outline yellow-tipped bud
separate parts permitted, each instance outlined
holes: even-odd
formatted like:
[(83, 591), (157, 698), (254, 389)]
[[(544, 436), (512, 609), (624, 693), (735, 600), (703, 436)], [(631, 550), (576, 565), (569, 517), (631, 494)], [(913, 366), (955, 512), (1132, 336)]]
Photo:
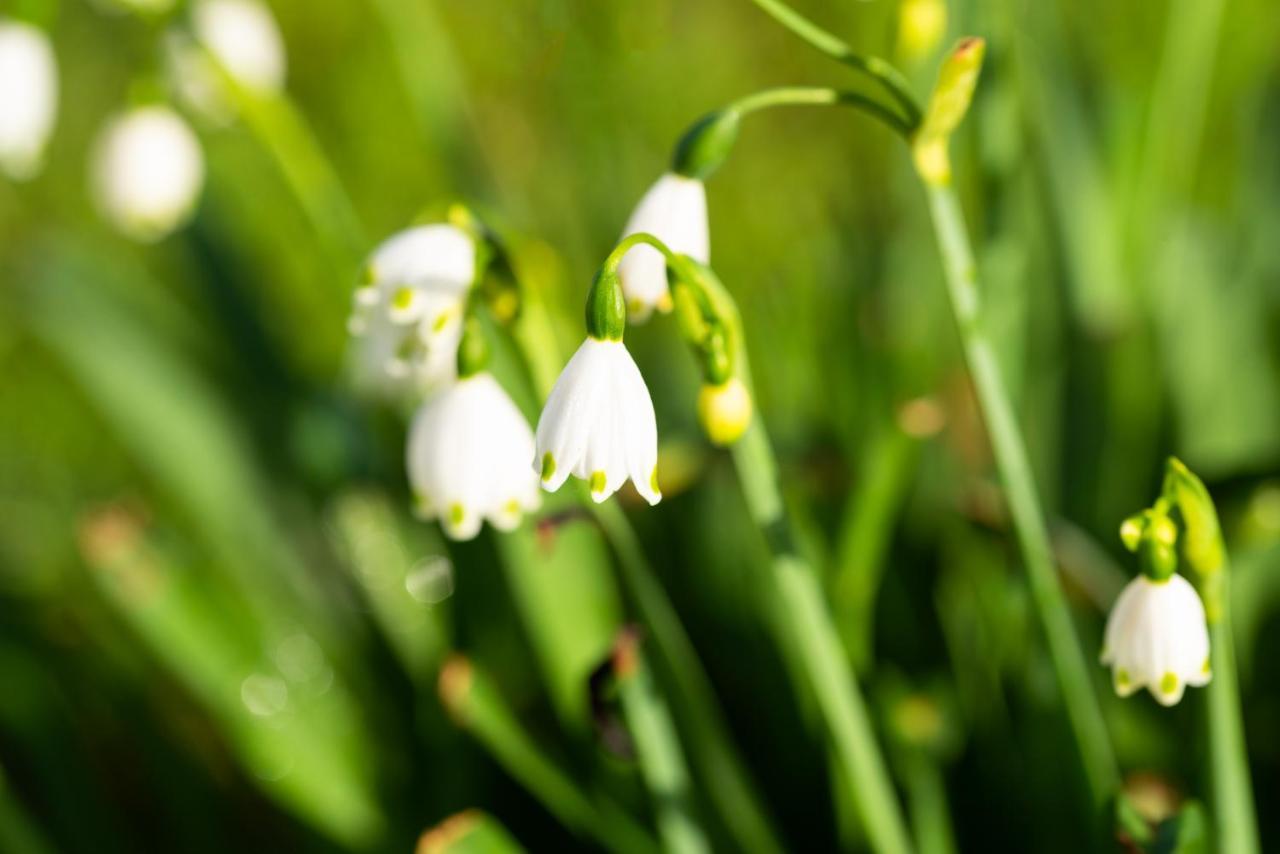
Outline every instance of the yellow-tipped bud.
[(913, 141), (913, 154), (917, 170), (927, 183), (935, 186), (950, 183), (951, 173), (948, 146), (951, 135), (965, 117), (970, 105), (985, 54), (985, 40), (975, 37), (960, 40), (943, 63), (923, 121)]
[(744, 383), (738, 377), (732, 377), (721, 385), (704, 384), (700, 390), (697, 405), (700, 422), (709, 439), (716, 445), (726, 446), (736, 442), (745, 432), (751, 421), (753, 408), (751, 396)]
[(946, 0), (902, 0), (899, 10), (897, 50), (900, 56), (909, 61), (919, 60), (933, 53), (946, 32), (948, 19)]

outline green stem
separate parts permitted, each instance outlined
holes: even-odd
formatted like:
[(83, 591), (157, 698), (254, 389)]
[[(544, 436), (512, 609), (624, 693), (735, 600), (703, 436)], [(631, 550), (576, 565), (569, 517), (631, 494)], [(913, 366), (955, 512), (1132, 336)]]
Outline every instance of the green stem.
[(851, 781), (854, 804), (874, 850), (882, 854), (898, 854), (912, 850), (900, 808), (855, 677), (849, 668), (816, 574), (795, 549), (777, 482), (776, 461), (759, 418), (733, 448), (733, 456), (751, 517), (763, 533), (772, 554), (772, 569), (781, 600), (781, 613), (837, 754)]
[(994, 349), (982, 324), (976, 271), (962, 211), (952, 186), (926, 185), (936, 238), (943, 260), (948, 291), (967, 363), (990, 438), (1028, 576), (1033, 599), (1047, 639), (1064, 704), (1080, 750), (1086, 774), (1096, 804), (1102, 805), (1119, 786), (1119, 773), (1106, 728), (1061, 586), (1057, 580), (1048, 535), (1021, 433), (997, 363)]
[(877, 57), (858, 54), (846, 42), (815, 24), (779, 0), (750, 0), (758, 7), (818, 51), (867, 75), (884, 88), (899, 103), (906, 114), (907, 124), (910, 130), (914, 130), (921, 123), (922, 111), (911, 91), (910, 84), (902, 74), (889, 63)]
[(685, 743), (691, 745), (707, 785), (708, 794), (725, 818), (726, 824), (744, 850), (756, 852), (777, 852), (782, 850), (768, 823), (764, 810), (748, 781), (748, 774), (728, 735), (728, 727), (707, 675), (699, 661), (691, 641), (644, 554), (633, 529), (615, 502), (589, 503), (592, 513), (617, 556), (621, 579), (649, 631), (655, 649), (674, 689), (678, 707), (684, 716)]
[(1256, 854), (1260, 848), (1243, 725), (1230, 614), (1229, 567), (1220, 569), (1221, 598), (1219, 616), (1210, 626), (1212, 679), (1207, 688), (1207, 724), (1213, 802), (1218, 851), (1234, 854)]
[(909, 138), (919, 123), (918, 119), (904, 118), (878, 101), (861, 93), (829, 87), (789, 86), (771, 88), (744, 96), (732, 102), (728, 106), (743, 115), (766, 108), (782, 106), (847, 106), (864, 111), (883, 122), (904, 138)]
[(953, 854), (957, 851), (943, 777), (935, 762), (927, 757), (915, 757), (907, 763), (905, 774), (909, 800), (912, 824), (921, 854)]
[(440, 675), (440, 692), (442, 701), (456, 720), (479, 740), (510, 775), (532, 794), (560, 821), (570, 828), (594, 839), (608, 850), (630, 854), (656, 851), (656, 843), (621, 808), (609, 802), (592, 800), (580, 790), (574, 779), (544, 754), (507, 705), (487, 676), (468, 660), (456, 657), (447, 662)]
[(659, 831), (665, 850), (671, 854), (703, 854), (711, 849), (696, 818), (691, 796), (691, 785), (684, 758), (669, 709), (656, 689), (634, 632), (624, 632), (615, 646), (614, 663), (622, 706), (635, 747), (641, 771), (654, 803)]
[[(729, 729), (709, 679), (676, 612), (644, 554), (634, 530), (616, 502), (595, 503), (583, 496), (583, 500), (616, 556), (621, 582), (648, 631), (661, 675), (674, 688), (678, 717), (696, 772), (739, 849), (756, 854), (774, 854), (783, 850), (742, 760), (729, 735)], [(513, 333), (538, 398), (544, 401), (555, 381), (564, 358), (540, 293), (525, 286), (522, 291), (522, 313)], [(638, 234), (623, 240), (628, 248), (644, 241), (669, 255), (666, 246), (650, 235)]]

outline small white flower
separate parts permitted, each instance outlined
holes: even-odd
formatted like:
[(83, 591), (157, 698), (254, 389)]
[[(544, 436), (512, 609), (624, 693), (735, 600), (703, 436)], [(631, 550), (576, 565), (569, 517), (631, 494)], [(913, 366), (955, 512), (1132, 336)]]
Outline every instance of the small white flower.
[(45, 147), (54, 123), (58, 100), (58, 77), (54, 54), (48, 38), (41, 30), (23, 23), (0, 21), (0, 169), (17, 181), (31, 177), (41, 168)]
[(1145, 686), (1161, 705), (1172, 706), (1181, 699), (1186, 685), (1202, 686), (1210, 682), (1209, 638), (1203, 604), (1193, 586), (1182, 575), (1175, 574), (1160, 582), (1140, 574), (1128, 584), (1114, 605), (1106, 625), (1102, 663), (1113, 667), (1113, 681), (1117, 694), (1125, 698)]
[(408, 472), (421, 516), (439, 519), (447, 536), (461, 541), (476, 536), (485, 518), (499, 530), (510, 530), (519, 525), (523, 514), (540, 506), (537, 476), (529, 470), (528, 461), (534, 451), (534, 438), (527, 421), (494, 378), (483, 371), (455, 382), (423, 405), (412, 424), (407, 451)]
[[(687, 255), (704, 264), (709, 262), (709, 235), (705, 189), (700, 180), (667, 173), (660, 178), (641, 199), (626, 225), (622, 237), (641, 232), (649, 233), (660, 239), (675, 253)], [(644, 320), (655, 308), (668, 312), (672, 305), (667, 282), (665, 261), (659, 250), (647, 245), (640, 245), (631, 249), (621, 263), (619, 271), (629, 312), (634, 320)]]
[(455, 360), (466, 294), (476, 274), (476, 246), (471, 236), (453, 225), (435, 224), (410, 228), (388, 239), (374, 251), (366, 267), (366, 285), (356, 290), (348, 331), (362, 339), (361, 358), (366, 381), (380, 372), (395, 382), (407, 381), (427, 390), (455, 377)]
[(641, 374), (621, 340), (600, 340), (589, 336), (566, 365), (549, 396), (538, 423), (533, 468), (540, 473), (543, 485), (549, 492), (558, 489), (571, 474), (588, 481), (593, 499), (599, 503), (614, 493), (628, 478), (649, 504), (656, 504), (661, 497), (657, 482), (657, 431), (653, 404)]
[(275, 21), (268, 9), (257, 0), (198, 0), (191, 12), (195, 36), (239, 84), (256, 91), (277, 92), (283, 85), (286, 65), (283, 41)]
[(95, 150), (94, 175), (97, 200), (106, 217), (127, 235), (141, 241), (157, 241), (185, 222), (193, 212), (204, 178), (203, 155), (197, 138), (184, 121), (171, 109), (161, 106), (149, 106), (134, 109), (112, 120), (102, 133)]

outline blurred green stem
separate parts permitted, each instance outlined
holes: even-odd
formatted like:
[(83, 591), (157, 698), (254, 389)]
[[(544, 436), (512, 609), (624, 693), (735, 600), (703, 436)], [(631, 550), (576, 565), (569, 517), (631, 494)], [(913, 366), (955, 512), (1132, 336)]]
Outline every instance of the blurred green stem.
[(441, 671), (439, 685), (442, 702), (458, 722), (475, 736), (505, 769), (565, 825), (594, 839), (608, 850), (628, 854), (656, 851), (658, 845), (621, 808), (609, 802), (593, 801), (584, 794), (570, 776), (548, 758), (521, 725), (489, 679), (471, 662), (459, 656), (449, 660)]
[(1220, 601), (1218, 618), (1210, 624), (1212, 679), (1207, 688), (1207, 724), (1215, 824), (1218, 840), (1217, 851), (1235, 854), (1256, 854), (1260, 849), (1243, 725), (1231, 622), (1229, 566), (1220, 570)]
[(780, 0), (750, 0), (757, 6), (794, 34), (820, 52), (867, 75), (886, 90), (900, 106), (905, 114), (908, 132), (918, 126), (921, 120), (921, 111), (911, 91), (910, 85), (903, 75), (889, 63), (877, 57), (867, 57), (857, 53), (843, 40), (813, 23)]
[(915, 125), (878, 101), (862, 93), (828, 87), (804, 86), (786, 86), (762, 90), (739, 98), (729, 104), (728, 108), (736, 110), (740, 115), (768, 108), (782, 106), (849, 106), (867, 113), (883, 122), (902, 136), (909, 137)]
[(341, 267), (334, 279), (334, 287), (345, 298), (359, 258), (366, 248), (362, 227), (354, 207), (337, 174), (301, 113), (284, 93), (255, 93), (238, 84), (230, 73), (218, 68), (222, 82), (246, 125), (262, 147), (270, 154), (302, 208), (324, 250)]
[(1032, 595), (1045, 632), (1062, 696), (1081, 754), (1094, 799), (1099, 806), (1119, 788), (1119, 773), (1105, 724), (1071, 619), (1066, 599), (1057, 580), (1048, 535), (1021, 433), (998, 367), (995, 352), (982, 323), (976, 271), (963, 213), (951, 184), (926, 184), (935, 233), (943, 259), (948, 292), (966, 359), (987, 428), (1028, 575)]
[(640, 649), (639, 639), (635, 631), (626, 630), (615, 644), (613, 659), (624, 714), (634, 743), (642, 774), (650, 793), (657, 815), (657, 822), (664, 849), (671, 854), (701, 854), (711, 851), (706, 838), (698, 824), (692, 804), (690, 779), (669, 709), (657, 691)]
[(921, 854), (956, 854), (956, 846), (944, 780), (941, 772), (934, 760), (920, 755), (905, 763), (904, 774), (914, 834)]
[(874, 850), (883, 854), (912, 851), (900, 810), (862, 696), (842, 649), (816, 573), (796, 551), (777, 482), (776, 461), (759, 417), (733, 449), (733, 457), (752, 519), (764, 535), (771, 553), (774, 577), (782, 600), (782, 611), (832, 741), (851, 780), (855, 805)]

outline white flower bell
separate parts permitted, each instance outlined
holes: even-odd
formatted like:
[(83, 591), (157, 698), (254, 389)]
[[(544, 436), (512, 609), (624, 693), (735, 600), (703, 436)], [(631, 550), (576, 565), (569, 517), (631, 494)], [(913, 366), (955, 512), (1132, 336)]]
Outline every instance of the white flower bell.
[(446, 535), (459, 541), (475, 537), (485, 519), (501, 531), (517, 528), (525, 512), (535, 510), (540, 504), (537, 475), (529, 470), (528, 461), (534, 451), (534, 436), (525, 418), (491, 374), (483, 370), (459, 379), (425, 403), (412, 423), (407, 452), (408, 472), (420, 515), (439, 520)]
[(192, 21), (196, 37), (239, 84), (257, 91), (277, 91), (283, 86), (286, 64), (283, 41), (275, 21), (267, 7), (256, 0), (197, 0), (192, 11)]
[(27, 24), (4, 20), (0, 25), (0, 167), (11, 179), (22, 180), (34, 176), (41, 167), (45, 148), (55, 120), (58, 100), (58, 77), (54, 54), (48, 38), (41, 30)]
[(380, 373), (394, 382), (406, 381), (423, 389), (431, 389), (454, 378), (456, 354), (462, 330), (461, 320), (467, 293), (476, 275), (476, 244), (466, 231), (448, 223), (412, 227), (388, 239), (375, 250), (365, 267), (366, 284), (356, 291), (348, 330), (362, 340), (361, 357), (368, 380)]
[(101, 134), (95, 150), (94, 181), (98, 203), (109, 220), (125, 234), (137, 240), (148, 242), (160, 239), (185, 222), (193, 212), (204, 180), (203, 154), (196, 136), (178, 114), (165, 106), (148, 106), (134, 109), (112, 120)]
[(1209, 638), (1204, 607), (1196, 590), (1185, 578), (1175, 573), (1162, 581), (1139, 575), (1128, 584), (1116, 602), (1107, 621), (1101, 662), (1113, 668), (1113, 682), (1117, 694), (1125, 698), (1145, 686), (1161, 705), (1172, 706), (1180, 700), (1187, 685), (1202, 686), (1210, 682)]
[(535, 466), (547, 491), (557, 490), (571, 473), (588, 482), (593, 500), (600, 503), (611, 495), (629, 478), (648, 503), (655, 504), (662, 498), (657, 481), (657, 435), (655, 413), (648, 389), (637, 367), (621, 339), (587, 338), (565, 367), (548, 398), (537, 427)]
[[(622, 237), (643, 232), (652, 234), (668, 246), (674, 253), (687, 255), (704, 264), (709, 262), (709, 232), (705, 189), (701, 180), (667, 172), (660, 178), (641, 199), (625, 227)], [(667, 281), (665, 260), (659, 251), (649, 245), (637, 245), (630, 250), (620, 264), (619, 271), (628, 310), (633, 320), (642, 321), (656, 308), (661, 311), (668, 311), (673, 307)]]

